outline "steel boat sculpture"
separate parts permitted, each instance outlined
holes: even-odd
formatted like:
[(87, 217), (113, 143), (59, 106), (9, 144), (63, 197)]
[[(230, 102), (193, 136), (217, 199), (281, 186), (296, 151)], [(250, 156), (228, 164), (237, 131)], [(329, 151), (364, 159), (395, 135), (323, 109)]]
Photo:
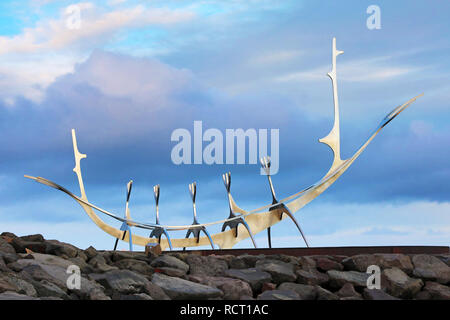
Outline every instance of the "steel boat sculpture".
[[(200, 224), (197, 219), (197, 214), (195, 202), (196, 196), (196, 183), (190, 184), (189, 188), (193, 204), (193, 211), (194, 219), (192, 225), (160, 225), (159, 220), (159, 203), (160, 185), (155, 185), (154, 192), (156, 207), (156, 223), (145, 223), (132, 220), (128, 206), (132, 187), (132, 181), (128, 182), (125, 216), (121, 217), (89, 202), (84, 187), (80, 163), (87, 156), (79, 152), (74, 128), (72, 134), (75, 162), (75, 166), (73, 170), (77, 176), (81, 194), (77, 196), (63, 187), (47, 179), (40, 177), (24, 176), (38, 182), (59, 190), (67, 194), (80, 204), (87, 214), (99, 228), (116, 239), (114, 250), (116, 247), (119, 239), (129, 243), (130, 251), (134, 250), (132, 244), (143, 246), (159, 243), (162, 249), (178, 247), (179, 248), (205, 246), (218, 247), (222, 249), (232, 248), (237, 243), (250, 237), (255, 247), (254, 235), (265, 230), (268, 232), (269, 247), (271, 247), (270, 227), (287, 218), (292, 219), (308, 247), (309, 245), (303, 232), (294, 214), (322, 193), (338, 179), (360, 155), (382, 129), (421, 95), (416, 96), (393, 110), (383, 119), (364, 144), (348, 159), (341, 159), (340, 148), (340, 138), (339, 109), (337, 83), (336, 58), (344, 52), (336, 49), (336, 38), (332, 39), (332, 70), (328, 74), (332, 82), (334, 105), (334, 123), (330, 133), (318, 141), (329, 146), (334, 155), (331, 167), (324, 177), (314, 184), (290, 196), (280, 200), (276, 197), (273, 184), (270, 175), (270, 157), (261, 158), (261, 165), (267, 175), (270, 189), (272, 194), (272, 203), (262, 207), (248, 211), (241, 209), (234, 200), (231, 194), (231, 173), (226, 173), (222, 176), (226, 189), (230, 212), (228, 218), (223, 220)], [(99, 216), (96, 211), (122, 222), (120, 230), (104, 222)], [(169, 233), (176, 230), (187, 230), (186, 238), (171, 239)], [(222, 224), (221, 232), (210, 235), (207, 230), (208, 226)], [(147, 229), (150, 233), (148, 237), (134, 234), (131, 228)], [(202, 231), (205, 236), (200, 236)], [(192, 234), (194, 238), (188, 238)]]

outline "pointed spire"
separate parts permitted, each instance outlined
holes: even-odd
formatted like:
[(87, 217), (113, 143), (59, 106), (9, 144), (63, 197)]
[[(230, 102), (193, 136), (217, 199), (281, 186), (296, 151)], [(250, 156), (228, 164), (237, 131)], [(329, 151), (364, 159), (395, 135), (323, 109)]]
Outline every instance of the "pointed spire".
[[(161, 238), (163, 234), (166, 236), (169, 246), (170, 250), (172, 250), (173, 249), (171, 240), (169, 235), (166, 229), (163, 228), (158, 226), (153, 229), (149, 237), (158, 239), (158, 243), (162, 242), (161, 241)], [(156, 224), (158, 225), (160, 224), (159, 217), (159, 205), (160, 189), (160, 185), (158, 184), (153, 187), (154, 198), (155, 200), (156, 220)]]
[(153, 187), (154, 196), (156, 207), (156, 224), (159, 224), (159, 203), (160, 189), (160, 185), (158, 184)]
[[(202, 227), (192, 227), (188, 229), (185, 238), (189, 238), (189, 237), (192, 233), (195, 239), (197, 239), (197, 244), (200, 240), (200, 232), (204, 231), (203, 232), (208, 238), (212, 249), (215, 249), (213, 240), (212, 239), (205, 226), (200, 226)], [(199, 223), (197, 219), (196, 202), (195, 204), (196, 198), (196, 182), (192, 182), (194, 183), (189, 184), (189, 190), (193, 205), (193, 221), (192, 226), (198, 225)], [(183, 250), (187, 249), (184, 246)]]
[(271, 191), (273, 202), (272, 201), (273, 204), (278, 203), (272, 181), (270, 173), (271, 161), (269, 156), (265, 156), (260, 159), (261, 166), (265, 172), (268, 178), (269, 186)]
[(333, 38), (332, 45), (332, 71), (327, 74), (330, 78), (332, 82), (333, 95), (334, 107), (334, 123), (332, 129), (329, 134), (325, 137), (318, 141), (327, 145), (332, 149), (334, 156), (333, 162), (331, 167), (325, 176), (326, 176), (343, 163), (340, 153), (340, 137), (339, 104), (337, 82), (337, 77), (336, 60), (337, 56), (345, 52), (336, 49), (336, 38)]
[(126, 204), (125, 217), (127, 220), (131, 220), (129, 208), (129, 201), (131, 194), (132, 187), (133, 181), (134, 180), (130, 180), (127, 185), (127, 191)]
[(195, 200), (196, 200), (196, 182), (192, 182), (194, 183), (189, 184), (189, 190), (190, 194), (193, 204), (193, 209), (194, 221), (196, 221), (197, 216)]
[[(232, 173), (228, 172), (222, 175), (222, 176), (225, 187), (227, 191), (227, 195), (229, 204), (230, 213), (228, 219), (237, 217), (236, 212), (241, 214), (245, 214), (246, 212), (238, 207), (235, 203), (231, 195), (231, 174)], [(222, 226), (222, 232), (228, 227), (235, 230), (235, 237), (239, 236), (238, 235), (238, 228), (239, 224), (243, 224), (247, 230), (255, 248), (257, 248), (257, 246), (252, 232), (244, 217), (240, 217), (240, 218), (225, 222)]]

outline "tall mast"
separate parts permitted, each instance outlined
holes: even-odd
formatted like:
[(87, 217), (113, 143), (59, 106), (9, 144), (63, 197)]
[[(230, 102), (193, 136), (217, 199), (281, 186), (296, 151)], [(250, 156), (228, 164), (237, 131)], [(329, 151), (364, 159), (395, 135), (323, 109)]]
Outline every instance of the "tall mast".
[(340, 155), (340, 133), (339, 110), (339, 105), (337, 83), (337, 79), (336, 60), (337, 56), (345, 52), (336, 49), (336, 38), (333, 38), (332, 45), (332, 70), (327, 74), (330, 78), (332, 82), (333, 93), (334, 109), (334, 124), (332, 129), (329, 134), (325, 137), (318, 141), (329, 146), (332, 150), (334, 154), (334, 157), (332, 165), (330, 169), (325, 176), (332, 172), (336, 168), (340, 166), (343, 162)]

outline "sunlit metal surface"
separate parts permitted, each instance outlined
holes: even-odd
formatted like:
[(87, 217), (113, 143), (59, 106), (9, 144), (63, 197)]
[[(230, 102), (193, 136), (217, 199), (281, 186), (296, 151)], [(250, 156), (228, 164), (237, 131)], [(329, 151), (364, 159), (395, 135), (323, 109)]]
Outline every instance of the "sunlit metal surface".
[(156, 226), (152, 231), (150, 234), (150, 238), (156, 238), (158, 241), (158, 243), (161, 243), (161, 238), (163, 234), (166, 237), (168, 245), (171, 251), (173, 249), (171, 241), (169, 234), (165, 228), (160, 226), (159, 217), (159, 205), (160, 189), (160, 185), (157, 185), (153, 187), (155, 203), (156, 213)]
[(188, 229), (187, 233), (185, 238), (189, 238), (190, 234), (193, 234), (194, 238), (196, 238), (198, 243), (200, 239), (200, 232), (203, 232), (208, 238), (210, 242), (212, 249), (215, 249), (214, 244), (212, 239), (205, 226), (199, 226), (199, 224), (197, 218), (197, 213), (195, 201), (196, 197), (196, 182), (191, 183), (193, 184), (189, 184), (189, 190), (193, 204), (193, 221), (192, 225), (194, 226), (198, 226), (200, 227), (195, 227)]

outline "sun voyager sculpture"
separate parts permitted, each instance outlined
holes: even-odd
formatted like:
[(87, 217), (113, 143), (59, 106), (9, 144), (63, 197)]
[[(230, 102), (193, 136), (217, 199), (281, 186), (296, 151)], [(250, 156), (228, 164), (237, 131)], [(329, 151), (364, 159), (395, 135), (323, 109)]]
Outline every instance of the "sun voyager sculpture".
[[(127, 192), (125, 216), (121, 217), (89, 202), (85, 190), (81, 170), (80, 161), (87, 156), (79, 152), (74, 128), (72, 134), (75, 162), (75, 166), (73, 170), (77, 176), (81, 195), (77, 196), (63, 187), (47, 179), (40, 177), (24, 176), (38, 182), (64, 192), (78, 202), (87, 214), (99, 228), (116, 239), (114, 249), (116, 249), (118, 241), (121, 240), (129, 243), (130, 252), (133, 250), (133, 244), (143, 246), (159, 243), (163, 251), (167, 249), (206, 246), (211, 246), (212, 248), (229, 249), (239, 242), (250, 237), (256, 249), (255, 234), (267, 230), (269, 246), (271, 248), (271, 238), (270, 231), (272, 226), (287, 218), (291, 219), (295, 224), (307, 246), (309, 245), (303, 232), (294, 214), (322, 193), (342, 175), (359, 156), (382, 129), (421, 95), (416, 96), (393, 110), (383, 119), (367, 140), (349, 159), (341, 159), (340, 148), (340, 137), (339, 108), (337, 82), (336, 59), (343, 51), (336, 50), (336, 38), (332, 39), (332, 70), (328, 74), (332, 82), (334, 105), (334, 123), (330, 133), (318, 141), (330, 147), (334, 155), (333, 161), (330, 169), (318, 182), (284, 199), (277, 199), (270, 174), (270, 157), (261, 158), (261, 165), (267, 175), (273, 203), (248, 211), (241, 209), (236, 203), (231, 194), (231, 173), (225, 173), (222, 177), (226, 189), (229, 207), (229, 215), (226, 219), (202, 224), (197, 221), (196, 198), (196, 183), (189, 184), (189, 189), (192, 200), (194, 217), (192, 225), (161, 225), (159, 221), (159, 203), (160, 185), (153, 186), (156, 208), (156, 223), (145, 223), (132, 220), (128, 204), (132, 187), (132, 180), (127, 185)], [(122, 222), (122, 226), (118, 229), (104, 222), (95, 211)], [(170, 238), (170, 231), (178, 231), (186, 230), (186, 237), (174, 239)], [(214, 234), (209, 234), (207, 226), (222, 224), (221, 232)], [(148, 237), (132, 233), (132, 228), (146, 229), (150, 232)], [(192, 234), (193, 238), (188, 237)]]

